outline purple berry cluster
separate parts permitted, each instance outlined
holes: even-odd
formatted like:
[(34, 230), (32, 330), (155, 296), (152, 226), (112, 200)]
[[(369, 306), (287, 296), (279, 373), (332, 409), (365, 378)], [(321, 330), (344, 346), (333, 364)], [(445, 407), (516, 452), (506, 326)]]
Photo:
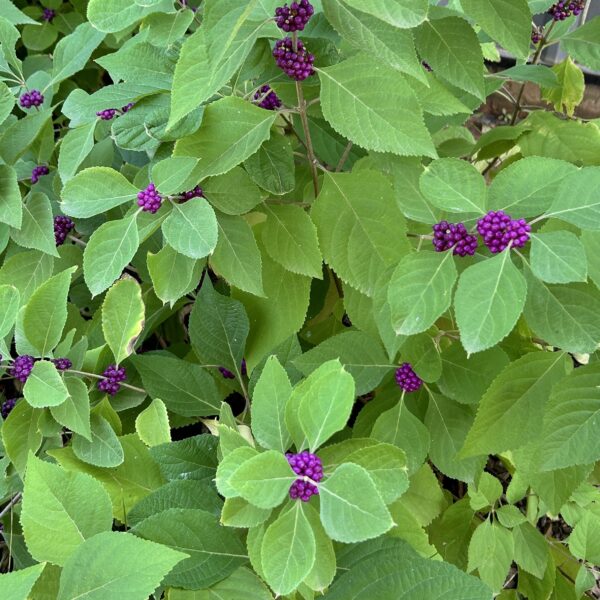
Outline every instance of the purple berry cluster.
[(155, 214), (161, 206), (162, 202), (162, 198), (156, 189), (154, 183), (150, 183), (146, 188), (137, 194), (137, 204), (141, 207), (144, 212), (148, 212)]
[(14, 360), (12, 366), (9, 370), (9, 375), (25, 384), (35, 364), (35, 358), (29, 355), (21, 355)]
[(56, 247), (62, 245), (65, 241), (69, 233), (74, 229), (75, 225), (73, 221), (69, 217), (62, 215), (58, 215), (54, 217), (54, 231)]
[(307, 503), (313, 495), (319, 494), (318, 487), (313, 483), (304, 479), (306, 476), (315, 482), (319, 482), (323, 477), (323, 469), (321, 460), (318, 456), (307, 451), (296, 454), (290, 453), (286, 453), (286, 457), (293, 471), (299, 476), (290, 487), (289, 494), (292, 499), (299, 499)]
[(102, 374), (104, 378), (98, 382), (98, 389), (114, 397), (121, 387), (120, 383), (127, 379), (125, 367), (118, 367), (115, 365), (109, 365)]
[(423, 382), (414, 371), (410, 363), (405, 362), (396, 370), (395, 377), (397, 385), (405, 392), (410, 393), (419, 390)]
[(314, 55), (308, 52), (301, 40), (297, 40), (297, 49), (294, 50), (292, 38), (287, 37), (277, 41), (273, 51), (273, 55), (276, 60), (277, 65), (291, 78), (297, 81), (301, 81), (314, 74), (313, 64), (315, 59)]
[(31, 183), (33, 184), (37, 183), (42, 176), (48, 175), (50, 171), (48, 167), (44, 165), (40, 165), (35, 167), (32, 171), (31, 178)]
[(548, 12), (553, 17), (554, 21), (561, 21), (566, 19), (573, 15), (577, 16), (585, 9), (585, 0), (562, 0), (551, 6)]
[(57, 359), (52, 359), (51, 362), (55, 365), (56, 369), (60, 371), (64, 371), (70, 369), (72, 366), (72, 361), (67, 358), (55, 358)]
[(530, 237), (531, 228), (524, 219), (513, 220), (510, 216), (501, 211), (490, 211), (481, 219), (477, 223), (477, 231), (482, 236), (484, 243), (493, 254), (499, 253), (506, 249), (511, 243), (514, 248), (521, 248), (526, 244)]
[(269, 110), (275, 110), (282, 106), (282, 101), (272, 89), (269, 85), (264, 85), (254, 94), (254, 101), (257, 101), (259, 107)]
[[(235, 379), (235, 374), (230, 371), (224, 367), (220, 366), (219, 365), (218, 369), (222, 376), (226, 379)], [(243, 359), (241, 365), (241, 374), (246, 377), (247, 374), (247, 368), (245, 359)]]
[(54, 10), (46, 8), (43, 9), (42, 19), (50, 23), (55, 18), (56, 14)]
[(8, 399), (3, 402), (0, 406), (0, 413), (3, 419), (6, 419), (10, 413), (14, 408), (18, 399), (17, 397), (12, 399)]
[(314, 9), (308, 0), (293, 1), (288, 8), (287, 2), (283, 7), (276, 8), (275, 15), (275, 20), (278, 27), (286, 32), (302, 31), (314, 13)]
[(24, 108), (38, 107), (44, 103), (44, 97), (39, 90), (34, 89), (29, 92), (23, 93), (20, 97), (20, 106)]
[(537, 45), (541, 40), (543, 36), (542, 34), (542, 30), (540, 28), (534, 27), (533, 29), (532, 27), (531, 39), (532, 43)]
[(102, 120), (108, 121), (114, 118), (117, 112), (117, 109), (109, 108), (111, 109), (104, 109), (95, 113)]
[(184, 192), (179, 193), (180, 200), (180, 204), (186, 202), (194, 198), (198, 198), (203, 196), (203, 191), (201, 187), (197, 185), (191, 190)]
[(468, 233), (463, 223), (450, 223), (446, 221), (442, 221), (433, 226), (433, 242), (436, 252), (442, 252), (453, 248), (453, 254), (463, 257), (467, 255), (474, 255), (478, 245), (476, 237)]

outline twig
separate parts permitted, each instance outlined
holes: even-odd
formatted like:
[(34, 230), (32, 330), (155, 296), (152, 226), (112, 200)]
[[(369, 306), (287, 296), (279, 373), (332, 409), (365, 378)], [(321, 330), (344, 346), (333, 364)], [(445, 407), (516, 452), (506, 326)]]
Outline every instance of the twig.
[(353, 142), (351, 141), (350, 140), (346, 147), (335, 170), (336, 172), (340, 172), (348, 158), (353, 146)]
[(9, 502), (3, 509), (0, 513), (0, 518), (1, 518), (17, 503), (21, 500), (22, 494), (21, 492), (18, 492)]

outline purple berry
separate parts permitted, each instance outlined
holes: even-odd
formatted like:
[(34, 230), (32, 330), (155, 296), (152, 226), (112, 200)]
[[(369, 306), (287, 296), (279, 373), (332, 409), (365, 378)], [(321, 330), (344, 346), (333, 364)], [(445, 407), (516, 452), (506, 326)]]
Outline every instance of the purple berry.
[(396, 371), (395, 376), (397, 385), (405, 392), (410, 393), (419, 390), (423, 382), (414, 371), (409, 363), (405, 361)]
[(33, 184), (37, 183), (37, 182), (41, 176), (44, 176), (49, 174), (49, 168), (44, 165), (40, 165), (33, 168), (31, 178), (31, 183)]
[(138, 199), (137, 204), (141, 207), (143, 211), (155, 214), (159, 209), (162, 202), (162, 198), (159, 193), (158, 193), (154, 184), (150, 183), (147, 188), (141, 191), (136, 195)]
[(18, 398), (14, 398), (12, 399), (8, 399), (3, 402), (0, 407), (0, 412), (3, 419), (6, 419), (15, 406)]
[(51, 359), (53, 360), (51, 362), (55, 365), (56, 369), (60, 371), (64, 371), (70, 369), (72, 366), (72, 362), (67, 358), (59, 358), (55, 359)]
[(540, 28), (534, 27), (533, 29), (532, 27), (531, 39), (532, 43), (537, 45), (541, 40), (542, 38), (542, 32)]
[(34, 90), (29, 91), (22, 94), (19, 100), (21, 107), (25, 108), (38, 107), (44, 103), (44, 97), (39, 90)]
[(9, 375), (20, 381), (25, 384), (34, 366), (35, 360), (32, 356), (28, 355), (23, 355), (17, 357), (13, 362), (12, 366), (9, 370)]
[(95, 113), (102, 120), (108, 121), (114, 118), (117, 112), (117, 110), (113, 108), (108, 108), (110, 109), (104, 109)]
[(453, 248), (453, 254), (463, 257), (467, 255), (474, 255), (478, 245), (476, 237), (468, 233), (463, 223), (456, 224), (445, 221), (441, 222), (433, 226), (433, 233), (434, 237), (433, 242), (436, 252), (442, 252)]
[(197, 185), (193, 189), (179, 194), (180, 202), (181, 203), (187, 202), (190, 199), (203, 196), (203, 191), (201, 187)]
[(282, 102), (275, 92), (271, 89), (269, 85), (264, 85), (254, 94), (254, 101), (260, 101), (258, 104), (259, 107), (269, 110), (275, 110), (282, 106)]
[(243, 359), (241, 363), (241, 374), (244, 376), (248, 375), (247, 374), (247, 367), (245, 359)]
[(432, 67), (425, 61), (424, 60), (420, 62), (426, 71), (431, 72), (433, 71)]
[(128, 112), (133, 106), (134, 108), (134, 104), (135, 103), (131, 102), (121, 108), (121, 112), (124, 114)]
[(286, 32), (302, 31), (314, 13), (314, 9), (308, 0), (292, 1), (288, 8), (287, 2), (283, 7), (276, 8), (275, 13), (275, 22), (279, 28)]
[[(220, 366), (218, 369), (222, 376), (226, 379), (235, 379), (235, 374), (229, 370), (224, 367)], [(247, 370), (246, 363), (245, 359), (243, 359), (241, 365), (241, 373), (243, 376), (247, 375)]]
[(113, 396), (119, 391), (121, 387), (120, 383), (127, 379), (125, 367), (118, 367), (115, 365), (110, 365), (103, 371), (103, 379), (98, 382), (98, 389), (112, 396)]
[(511, 217), (502, 211), (491, 211), (477, 222), (477, 229), (479, 233), (483, 238), (484, 243), (493, 254), (499, 253), (503, 251), (512, 243), (512, 247), (521, 248), (529, 241), (531, 228), (524, 219), (512, 220)]
[(301, 40), (297, 40), (297, 51), (294, 51), (292, 39), (288, 37), (277, 41), (273, 51), (273, 55), (276, 60), (277, 65), (291, 78), (298, 81), (301, 81), (314, 74), (313, 64), (315, 57), (307, 51)]
[(54, 18), (56, 15), (55, 11), (51, 9), (45, 8), (44, 7), (43, 12), (42, 19), (50, 23)]
[(305, 502), (309, 501), (312, 495), (319, 494), (318, 487), (313, 483), (304, 479), (305, 476), (318, 483), (323, 477), (323, 469), (321, 460), (318, 456), (307, 451), (304, 451), (296, 454), (290, 453), (286, 453), (286, 457), (291, 468), (299, 476), (290, 487), (289, 494), (292, 499), (299, 499)]
[(573, 15), (577, 16), (585, 9), (585, 0), (562, 0), (551, 6), (548, 12), (553, 17), (554, 21), (561, 21), (566, 19)]
[(61, 215), (54, 216), (54, 231), (56, 247), (62, 245), (65, 241), (70, 231), (74, 229), (75, 225), (73, 221), (69, 217)]

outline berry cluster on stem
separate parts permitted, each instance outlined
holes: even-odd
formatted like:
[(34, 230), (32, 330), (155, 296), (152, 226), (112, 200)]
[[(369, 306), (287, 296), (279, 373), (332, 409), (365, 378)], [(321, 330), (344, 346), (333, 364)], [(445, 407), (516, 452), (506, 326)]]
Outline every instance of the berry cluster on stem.
[(64, 371), (69, 369), (72, 367), (72, 363), (70, 359), (66, 358), (55, 358), (57, 359), (52, 359), (51, 362), (55, 365), (56, 369), (60, 371)]
[(48, 167), (44, 165), (40, 165), (35, 167), (32, 171), (31, 179), (31, 183), (33, 184), (37, 183), (42, 176), (48, 175), (50, 171)]
[(54, 10), (48, 8), (44, 8), (43, 10), (42, 19), (47, 22), (51, 23), (54, 18), (55, 18), (56, 14)]
[(144, 212), (148, 212), (154, 214), (158, 211), (162, 203), (162, 198), (156, 189), (155, 184), (151, 182), (145, 189), (140, 191), (137, 195), (137, 203)]
[(202, 188), (197, 184), (192, 190), (186, 191), (179, 194), (180, 203), (183, 203), (195, 198), (203, 197), (203, 192)]
[(104, 370), (103, 375), (104, 379), (100, 380), (97, 385), (99, 390), (113, 396), (119, 391), (121, 387), (120, 383), (127, 379), (125, 367), (118, 367), (114, 364), (109, 366)]
[(301, 40), (297, 40), (296, 48), (295, 50), (292, 38), (288, 37), (277, 41), (273, 51), (273, 55), (276, 60), (276, 64), (291, 78), (297, 81), (301, 81), (314, 74), (313, 64), (315, 59), (314, 55), (308, 52)]
[(403, 391), (408, 393), (417, 391), (422, 387), (423, 382), (419, 376), (414, 371), (410, 363), (405, 362), (396, 370), (395, 375), (396, 383)]
[(500, 253), (510, 245), (515, 248), (520, 248), (524, 246), (530, 238), (531, 226), (523, 219), (514, 220), (507, 214), (503, 210), (497, 211), (490, 211), (481, 219), (477, 223), (477, 230), (483, 239), (484, 243), (493, 254)]
[[(222, 376), (226, 379), (235, 379), (235, 374), (223, 366), (219, 366), (218, 369)], [(246, 377), (247, 374), (247, 368), (245, 359), (243, 359), (241, 365), (241, 374)]]
[(21, 355), (14, 359), (12, 366), (9, 370), (9, 375), (22, 382), (25, 383), (30, 375), (35, 363), (34, 357), (27, 355)]
[(42, 105), (44, 101), (44, 97), (39, 90), (34, 89), (28, 92), (23, 93), (20, 97), (19, 102), (21, 107), (24, 108), (38, 107)]
[(56, 247), (62, 245), (65, 241), (69, 233), (74, 229), (75, 225), (73, 221), (69, 217), (62, 215), (58, 215), (54, 217), (54, 231)]
[(289, 6), (286, 4), (282, 7), (276, 8), (275, 15), (275, 20), (278, 27), (286, 32), (302, 31), (314, 13), (314, 9), (308, 0), (293, 1)]
[(0, 406), (0, 413), (3, 419), (6, 419), (10, 413), (14, 408), (19, 398), (11, 398), (13, 399), (8, 399), (3, 402)]
[(308, 478), (315, 482), (319, 482), (323, 477), (323, 469), (321, 460), (318, 456), (307, 451), (304, 451), (296, 454), (292, 453), (286, 453), (286, 457), (293, 471), (299, 476), (290, 487), (289, 494), (292, 499), (298, 499), (304, 502), (308, 502), (312, 495), (319, 494), (318, 486), (304, 478)]
[(551, 6), (548, 12), (553, 17), (554, 21), (561, 21), (566, 19), (573, 15), (577, 16), (585, 9), (585, 0), (562, 0)]
[(126, 105), (120, 108), (122, 109), (110, 108), (105, 109), (96, 112), (96, 116), (103, 120), (107, 121), (113, 119), (115, 116), (124, 114), (128, 112), (134, 105), (134, 103), (129, 103)]
[(433, 244), (436, 252), (442, 252), (453, 248), (453, 254), (463, 257), (467, 255), (473, 255), (478, 247), (477, 238), (469, 233), (463, 223), (450, 223), (447, 221), (443, 221), (433, 226)]
[(275, 110), (282, 106), (282, 101), (272, 89), (269, 85), (262, 85), (257, 91), (254, 95), (254, 100), (258, 105), (260, 107), (269, 110)]

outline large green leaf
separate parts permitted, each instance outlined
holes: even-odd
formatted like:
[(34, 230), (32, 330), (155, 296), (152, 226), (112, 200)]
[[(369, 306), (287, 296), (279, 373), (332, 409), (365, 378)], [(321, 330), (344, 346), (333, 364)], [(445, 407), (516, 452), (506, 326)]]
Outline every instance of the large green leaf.
[(87, 218), (111, 209), (124, 203), (135, 199), (139, 190), (134, 186), (120, 173), (108, 167), (92, 167), (83, 170), (67, 182), (61, 191), (61, 208), (64, 213), (76, 217)]
[(576, 28), (565, 36), (561, 37), (561, 43), (567, 52), (580, 63), (593, 70), (600, 70), (600, 19), (596, 18), (591, 18), (584, 24)]
[(42, 284), (32, 295), (24, 309), (23, 322), (24, 332), (30, 344), (34, 346), (41, 356), (48, 356), (60, 341), (67, 318), (67, 296), (70, 288), (71, 278), (75, 268), (73, 267), (52, 277)]
[(140, 412), (136, 418), (135, 427), (139, 437), (149, 446), (154, 446), (171, 442), (170, 425), (166, 406), (164, 402), (157, 398), (152, 401), (145, 409)]
[(262, 565), (266, 580), (277, 595), (284, 595), (293, 592), (311, 571), (316, 557), (316, 546), (314, 534), (304, 513), (301, 502), (294, 502), (292, 507), (285, 511), (267, 528), (262, 542), (261, 553)]
[(91, 414), (91, 441), (81, 436), (74, 436), (72, 446), (75, 456), (81, 460), (92, 465), (105, 468), (116, 467), (120, 465), (124, 462), (124, 451), (119, 440), (109, 422), (103, 417), (96, 414)]
[(20, 475), (24, 473), (29, 453), (36, 453), (42, 444), (43, 437), (39, 429), (37, 424), (42, 411), (31, 407), (28, 403), (21, 400), (14, 407), (3, 424), (1, 429), (2, 439), (6, 454), (13, 464), (15, 468)]
[(64, 382), (68, 391), (68, 395), (65, 401), (60, 405), (50, 407), (51, 413), (55, 420), (72, 431), (91, 441), (90, 410), (90, 405), (88, 389), (83, 380), (75, 377), (65, 377)]
[(124, 219), (106, 222), (97, 229), (90, 238), (84, 252), (83, 265), (85, 281), (92, 294), (97, 295), (107, 289), (121, 274), (123, 270), (133, 258), (138, 248), (139, 242), (138, 228), (135, 215)]
[(58, 257), (53, 228), (53, 221), (51, 204), (47, 196), (41, 193), (32, 193), (29, 197), (28, 201), (22, 205), (23, 212), (22, 217), (22, 224), (20, 230), (14, 229), (11, 232), (11, 236), (14, 241), (21, 246), (28, 248), (36, 249), (51, 255)]
[(576, 369), (553, 389), (544, 416), (540, 447), (540, 454), (542, 458), (542, 467), (543, 471), (559, 469), (570, 466), (590, 464), (600, 459), (600, 441), (597, 435), (597, 424), (600, 413), (600, 390), (598, 383), (600, 368), (598, 363)]
[(408, 252), (409, 246), (406, 237), (405, 219), (395, 203), (391, 185), (383, 175), (374, 171), (363, 171), (351, 174), (327, 174), (324, 185), (312, 208), (311, 215), (317, 228), (321, 247), (325, 260), (342, 279), (361, 292), (372, 295), (378, 280), (389, 267), (395, 265)]
[(402, 74), (387, 65), (374, 64), (371, 56), (360, 53), (355, 56), (333, 66), (318, 70), (321, 83), (321, 105), (324, 117), (336, 131), (365, 149), (402, 155), (437, 157), (430, 135), (424, 124), (421, 110), (414, 92)]
[(332, 475), (319, 485), (320, 497), (320, 513), (322, 522), (326, 532), (332, 539), (347, 543), (353, 543), (380, 536), (393, 526), (392, 518), (381, 497), (372, 478), (364, 468), (352, 463), (347, 463), (338, 467)]
[(587, 261), (584, 247), (580, 239), (573, 233), (566, 231), (556, 231), (552, 232), (531, 234), (531, 269), (537, 277), (549, 283), (587, 282)]
[(54, 263), (54, 259), (50, 256), (37, 251), (24, 251), (5, 259), (0, 271), (0, 285), (12, 285), (17, 288), (21, 296), (21, 302), (25, 304), (35, 290), (52, 275)]
[(398, 335), (413, 335), (427, 330), (449, 308), (455, 283), (458, 276), (454, 263), (452, 252), (439, 253), (422, 251), (404, 257), (392, 274), (388, 289), (388, 300), (391, 310), (392, 325)]
[(195, 288), (200, 279), (201, 263), (175, 251), (170, 245), (165, 245), (156, 255), (149, 252), (147, 258), (148, 269), (153, 282), (156, 295), (164, 302), (172, 305), (181, 297)]
[(226, 577), (247, 561), (243, 544), (235, 531), (220, 525), (216, 516), (203, 510), (172, 508), (147, 518), (133, 529), (135, 534), (181, 553), (186, 553), (189, 557), (176, 566), (165, 578), (165, 584), (188, 589), (196, 589), (208, 586)]
[(526, 0), (462, 0), (461, 5), (467, 15), (472, 18), (491, 36), (507, 50), (520, 58), (525, 58), (529, 55), (531, 40), (531, 24), (532, 16)]
[(261, 202), (266, 195), (252, 180), (246, 171), (241, 167), (235, 167), (225, 174), (209, 178), (203, 185), (204, 195), (215, 208), (226, 214), (232, 215), (245, 214)]
[(244, 161), (244, 166), (247, 172), (254, 182), (264, 190), (276, 195), (282, 195), (292, 191), (295, 186), (295, 166), (292, 143), (288, 137), (279, 135), (271, 135), (270, 139), (265, 141), (257, 152)]
[(270, 129), (276, 117), (274, 112), (265, 110), (234, 96), (229, 96), (206, 106), (201, 127), (196, 133), (178, 140), (175, 146), (174, 155), (195, 157), (201, 160), (190, 176), (190, 181), (198, 182), (208, 177), (226, 173), (256, 152), (264, 141), (270, 137)]
[(25, 398), (30, 405), (37, 408), (57, 406), (63, 403), (67, 398), (69, 394), (63, 379), (59, 374), (55, 366), (49, 361), (44, 360), (36, 362), (24, 386), (23, 391)]
[(427, 0), (343, 0), (348, 4), (353, 7), (370, 14), (398, 28), (412, 28), (424, 21), (427, 15), (428, 7)]
[(461, 341), (468, 355), (492, 347), (508, 335), (515, 325), (523, 309), (525, 302), (527, 287), (524, 277), (511, 261), (511, 253), (508, 248), (500, 254), (469, 267), (461, 274), (455, 296), (454, 303), (457, 322), (461, 336)]
[(126, 0), (90, 0), (87, 10), (87, 18), (94, 28), (102, 32), (113, 33), (121, 31), (140, 20), (145, 16), (153, 12), (161, 11), (168, 12), (172, 10), (172, 6), (167, 0), (160, 0), (148, 2), (144, 5)]
[(582, 518), (575, 526), (572, 533), (569, 537), (569, 548), (574, 556), (582, 560), (586, 560), (593, 564), (600, 562), (600, 517), (591, 512), (585, 514)]
[(37, 561), (48, 561), (62, 566), (68, 558), (83, 541), (101, 532), (112, 529), (112, 509), (110, 499), (102, 484), (86, 474), (65, 471), (59, 467), (30, 455), (27, 465), (22, 505), (21, 520), (28, 550)]
[(438, 75), (452, 84), (474, 95), (482, 101), (485, 97), (485, 89), (483, 75), (483, 58), (479, 42), (473, 29), (465, 20), (452, 16), (446, 18), (427, 21), (414, 31), (418, 51)]
[[(116, 532), (103, 532), (82, 543), (65, 563), (60, 580), (60, 588), (57, 600), (105, 600), (110, 597), (126, 600), (139, 600), (148, 596), (157, 588), (161, 581), (177, 564), (186, 558), (186, 554), (162, 545), (140, 539), (128, 533)], [(88, 568), (91, 563), (95, 568)]]
[(13, 600), (28, 600), (31, 596), (29, 595), (31, 590), (45, 568), (45, 564), (37, 564), (26, 568), (0, 575), (0, 594), (4, 597)]
[(140, 286), (135, 279), (129, 277), (116, 282), (107, 292), (102, 307), (102, 327), (105, 339), (112, 352), (117, 365), (134, 352), (135, 343), (142, 331), (144, 322), (144, 305)]
[(546, 401), (554, 385), (567, 375), (569, 368), (569, 358), (563, 353), (541, 352), (532, 352), (509, 364), (492, 383), (481, 400), (475, 421), (466, 439), (462, 455), (493, 454), (518, 448), (528, 443), (536, 434), (531, 428), (531, 423), (543, 413)]

